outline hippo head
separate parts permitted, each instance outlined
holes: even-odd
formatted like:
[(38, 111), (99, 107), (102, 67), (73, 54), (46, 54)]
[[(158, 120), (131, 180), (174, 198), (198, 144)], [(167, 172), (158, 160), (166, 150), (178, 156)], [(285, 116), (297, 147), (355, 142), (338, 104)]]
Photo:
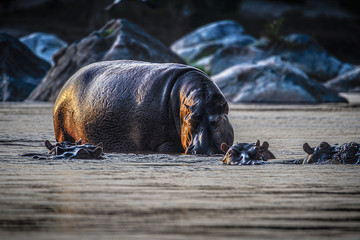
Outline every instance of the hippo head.
[(303, 161), (303, 163), (317, 163), (324, 162), (324, 161), (332, 159), (333, 156), (336, 152), (333, 146), (332, 148), (327, 142), (321, 142), (319, 146), (315, 147), (314, 148), (310, 147), (308, 143), (306, 143), (303, 145), (303, 149), (308, 155)]
[(222, 160), (223, 164), (234, 165), (250, 165), (261, 164), (269, 159), (275, 159), (275, 156), (268, 150), (269, 146), (268, 142), (264, 141), (262, 145), (260, 145), (260, 141), (259, 140), (255, 143), (248, 144), (250, 143), (238, 143), (234, 146), (230, 147), (224, 144), (221, 145), (222, 151), (227, 153)]
[(181, 116), (182, 120), (181, 131), (181, 139), (182, 145), (185, 150), (185, 154), (217, 154), (222, 153), (221, 144), (233, 145), (234, 134), (232, 126), (229, 121), (228, 116), (229, 107), (226, 101), (222, 96), (218, 96), (207, 103), (199, 102), (190, 105), (183, 104), (181, 108)]

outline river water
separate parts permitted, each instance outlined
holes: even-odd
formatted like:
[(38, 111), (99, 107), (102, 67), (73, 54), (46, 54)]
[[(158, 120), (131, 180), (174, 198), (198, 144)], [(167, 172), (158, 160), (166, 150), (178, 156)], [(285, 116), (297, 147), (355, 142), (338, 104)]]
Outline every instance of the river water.
[(360, 239), (360, 165), (303, 165), (281, 164), (285, 161), (303, 158), (302, 144), (307, 141), (312, 147), (325, 140), (331, 144), (360, 141), (360, 105), (318, 105), (312, 106), (232, 105), (230, 116), (235, 132), (235, 140), (239, 142), (254, 142), (258, 139), (270, 142), (270, 149), (278, 158), (269, 164), (257, 166), (224, 166), (221, 162), (221, 156), (201, 156), (154, 154), (107, 154), (104, 160), (41, 160), (20, 156), (25, 153), (47, 153), (43, 140), (54, 141), (52, 122), (52, 106), (48, 104), (20, 103), (0, 104), (0, 239), (234, 239)]

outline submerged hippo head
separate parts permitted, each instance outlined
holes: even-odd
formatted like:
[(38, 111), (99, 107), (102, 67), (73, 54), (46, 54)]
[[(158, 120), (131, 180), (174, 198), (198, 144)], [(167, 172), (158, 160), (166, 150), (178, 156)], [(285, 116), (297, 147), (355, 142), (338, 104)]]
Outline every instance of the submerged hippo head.
[(336, 153), (336, 149), (326, 142), (322, 142), (318, 145), (320, 146), (314, 147), (313, 148), (307, 143), (306, 142), (303, 146), (303, 150), (309, 155), (303, 160), (304, 165), (306, 163), (317, 163), (324, 162), (324, 161), (332, 159), (333, 155)]
[(318, 146), (313, 148), (308, 145), (310, 144), (306, 143), (303, 146), (304, 151), (309, 155), (299, 163), (305, 164), (314, 163), (320, 163), (355, 164), (360, 164), (360, 144), (355, 142), (345, 143), (340, 146), (336, 145), (331, 147), (327, 142), (323, 142)]
[(209, 103), (205, 104), (203, 102), (192, 104), (191, 106), (184, 104), (181, 109), (182, 122), (181, 131), (181, 143), (185, 150), (185, 154), (218, 154), (222, 153), (221, 144), (232, 145), (234, 136), (233, 128), (229, 121), (228, 116), (229, 108), (225, 99), (221, 96), (215, 96)]
[(254, 165), (261, 164), (269, 159), (275, 159), (275, 156), (268, 150), (269, 146), (268, 142), (264, 141), (261, 146), (259, 140), (255, 143), (239, 143), (231, 147), (224, 144), (221, 145), (222, 149), (226, 154), (222, 161), (224, 164), (233, 165)]
[(77, 143), (73, 143), (65, 141), (61, 142), (57, 142), (54, 146), (47, 140), (46, 139), (45, 144), (46, 148), (48, 148), (50, 154), (53, 155), (53, 158), (63, 158), (86, 159), (102, 159), (103, 148), (102, 143), (99, 144), (95, 146), (87, 143), (83, 144), (81, 140), (80, 139)]

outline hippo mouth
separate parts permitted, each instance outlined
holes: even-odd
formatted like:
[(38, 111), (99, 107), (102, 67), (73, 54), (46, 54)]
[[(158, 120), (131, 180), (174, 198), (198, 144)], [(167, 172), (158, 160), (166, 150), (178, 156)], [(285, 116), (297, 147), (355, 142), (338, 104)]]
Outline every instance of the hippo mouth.
[(197, 134), (192, 139), (188, 147), (186, 148), (185, 153), (186, 154), (200, 154), (209, 155), (216, 154), (220, 154), (221, 152), (220, 146), (218, 147), (215, 146), (215, 144), (211, 144), (207, 139), (203, 139), (202, 134)]

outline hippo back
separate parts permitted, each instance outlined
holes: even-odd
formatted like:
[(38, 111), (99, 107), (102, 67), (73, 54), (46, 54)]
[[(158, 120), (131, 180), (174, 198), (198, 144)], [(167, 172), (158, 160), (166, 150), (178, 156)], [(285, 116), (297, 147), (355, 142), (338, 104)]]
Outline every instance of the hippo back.
[(122, 152), (144, 150), (156, 151), (162, 142), (174, 142), (174, 151), (183, 151), (179, 134), (175, 126), (170, 101), (172, 89), (177, 79), (184, 74), (190, 71), (194, 71), (204, 74), (196, 69), (182, 64), (160, 64), (123, 60), (94, 63), (81, 69), (69, 79), (60, 92), (56, 101), (54, 109), (54, 120), (55, 136), (57, 141), (76, 141), (80, 139), (93, 144), (103, 142), (105, 151), (113, 151)]

